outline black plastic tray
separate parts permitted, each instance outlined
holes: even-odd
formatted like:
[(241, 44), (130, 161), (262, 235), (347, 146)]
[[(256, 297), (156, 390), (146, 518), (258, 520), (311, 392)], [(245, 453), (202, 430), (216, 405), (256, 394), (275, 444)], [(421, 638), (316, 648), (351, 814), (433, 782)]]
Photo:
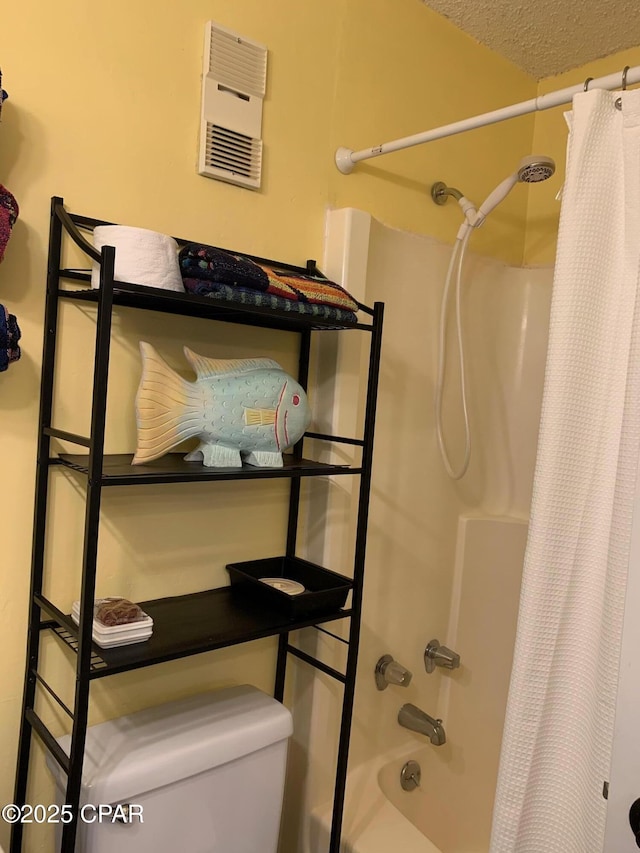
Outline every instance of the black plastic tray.
[[(348, 593), (352, 586), (352, 580), (334, 572), (302, 559), (283, 556), (264, 559), (228, 564), (226, 568), (229, 572), (232, 590), (238, 597), (245, 596), (261, 600), (267, 605), (272, 606), (292, 619), (337, 610), (344, 606)], [(259, 581), (265, 577), (280, 577), (296, 581), (305, 587), (305, 592), (293, 596)]]

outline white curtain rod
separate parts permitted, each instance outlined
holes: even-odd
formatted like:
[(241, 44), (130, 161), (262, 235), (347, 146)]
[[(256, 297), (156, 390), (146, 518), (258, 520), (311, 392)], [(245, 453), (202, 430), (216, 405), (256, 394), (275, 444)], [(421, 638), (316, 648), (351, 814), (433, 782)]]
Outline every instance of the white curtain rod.
[(357, 151), (343, 147), (338, 148), (335, 157), (337, 167), (344, 174), (350, 174), (357, 162), (467, 131), (499, 122), (515, 117), (569, 103), (575, 94), (584, 91), (587, 87), (611, 90), (640, 82), (640, 66), (636, 66), (623, 71), (595, 79), (589, 78), (582, 83), (540, 96), (536, 98), (417, 134), (399, 139), (370, 148)]

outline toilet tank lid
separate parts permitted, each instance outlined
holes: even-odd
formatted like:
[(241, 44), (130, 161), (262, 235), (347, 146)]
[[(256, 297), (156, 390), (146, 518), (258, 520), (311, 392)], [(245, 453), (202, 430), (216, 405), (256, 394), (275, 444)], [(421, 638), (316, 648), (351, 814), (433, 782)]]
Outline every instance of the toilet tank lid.
[[(253, 686), (244, 685), (193, 696), (138, 712), (87, 728), (81, 802), (97, 804), (123, 801), (240, 758), (289, 737), (292, 732), (292, 715), (283, 705)], [(55, 762), (48, 757), (48, 763), (60, 787), (66, 787), (66, 777)], [(58, 741), (68, 755), (70, 747), (70, 736), (64, 736)]]

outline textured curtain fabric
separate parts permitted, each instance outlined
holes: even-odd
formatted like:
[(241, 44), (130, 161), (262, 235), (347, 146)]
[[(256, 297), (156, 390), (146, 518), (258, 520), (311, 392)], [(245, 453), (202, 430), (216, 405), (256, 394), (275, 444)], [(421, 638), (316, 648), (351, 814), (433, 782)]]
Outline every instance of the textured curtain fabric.
[(516, 644), (494, 811), (491, 853), (602, 853), (607, 805), (602, 792), (610, 767), (634, 489), (640, 444), (640, 315), (638, 295), (640, 259), (640, 91), (622, 93), (622, 110), (614, 105), (620, 94), (597, 90), (576, 95), (568, 118), (570, 129), (551, 313), (549, 345), (529, 533), (525, 561)]

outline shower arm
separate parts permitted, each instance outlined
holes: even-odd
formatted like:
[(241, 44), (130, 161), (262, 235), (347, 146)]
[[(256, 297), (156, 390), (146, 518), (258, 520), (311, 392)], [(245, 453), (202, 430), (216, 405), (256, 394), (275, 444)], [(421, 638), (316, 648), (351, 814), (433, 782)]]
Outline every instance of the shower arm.
[(574, 95), (586, 90), (596, 88), (612, 90), (629, 85), (640, 83), (640, 65), (625, 69), (622, 75), (618, 72), (559, 90), (516, 104), (417, 134), (358, 151), (342, 147), (336, 151), (335, 160), (338, 169), (344, 174), (350, 174), (357, 162), (408, 148), (477, 128), (501, 122), (508, 119), (570, 103)]
[(465, 221), (472, 225), (474, 224), (478, 212), (475, 205), (464, 196), (461, 191), (454, 187), (448, 187), (444, 182), (436, 182), (431, 189), (431, 197), (435, 204), (444, 205), (449, 197), (453, 197), (457, 202), (465, 216)]

